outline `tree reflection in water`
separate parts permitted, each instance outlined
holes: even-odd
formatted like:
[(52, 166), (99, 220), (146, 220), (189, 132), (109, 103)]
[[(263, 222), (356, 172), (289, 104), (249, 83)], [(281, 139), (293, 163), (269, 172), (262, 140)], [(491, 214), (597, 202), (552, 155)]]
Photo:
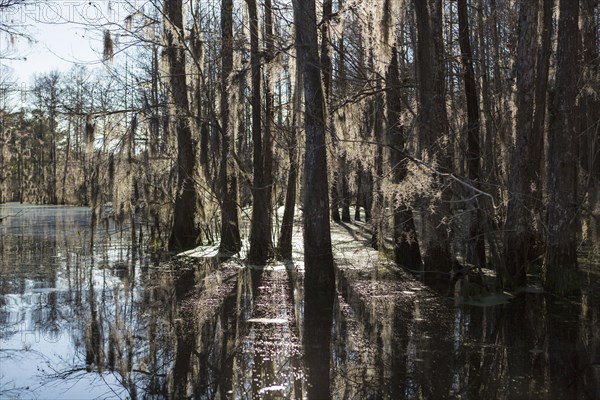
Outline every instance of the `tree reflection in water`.
[(302, 285), (303, 275), (293, 263), (277, 264), (262, 269), (209, 259), (178, 258), (159, 264), (129, 247), (127, 235), (113, 225), (98, 233), (92, 254), (88, 249), (85, 223), (90, 213), (84, 209), (30, 208), (18, 219), (6, 219), (1, 227), (0, 258), (0, 397), (77, 398), (109, 397), (128, 398), (368, 398), (563, 398), (586, 399), (600, 398), (600, 298), (598, 273), (592, 269), (584, 274), (585, 284), (580, 298), (561, 299), (545, 295), (534, 288), (501, 305), (490, 307), (454, 306), (452, 301), (374, 257), (367, 265), (354, 258), (338, 263), (337, 294), (313, 293)]

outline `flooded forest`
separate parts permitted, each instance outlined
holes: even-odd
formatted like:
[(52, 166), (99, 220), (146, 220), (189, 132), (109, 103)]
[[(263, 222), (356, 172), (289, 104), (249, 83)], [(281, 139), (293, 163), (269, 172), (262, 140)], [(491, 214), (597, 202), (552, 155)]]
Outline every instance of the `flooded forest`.
[[(600, 399), (600, 2), (595, 0), (218, 0), (70, 1), (0, 0), (0, 399)], [(28, 63), (20, 46), (38, 40), (30, 27), (40, 24), (62, 24), (83, 29), (96, 48), (97, 63), (72, 62), (69, 68), (41, 72), (22, 83), (12, 62)]]

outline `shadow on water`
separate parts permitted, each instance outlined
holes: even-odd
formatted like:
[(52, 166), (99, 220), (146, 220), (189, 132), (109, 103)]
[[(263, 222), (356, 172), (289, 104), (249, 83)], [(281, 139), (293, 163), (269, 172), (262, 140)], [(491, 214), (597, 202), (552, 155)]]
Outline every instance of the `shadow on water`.
[[(486, 307), (454, 306), (453, 302), (409, 276), (393, 271), (375, 258), (366, 265), (350, 258), (337, 266), (337, 292), (325, 293), (303, 285), (303, 273), (292, 261), (259, 268), (213, 259), (176, 258), (158, 265), (130, 247), (127, 234), (113, 226), (99, 231), (93, 251), (89, 252), (87, 228), (89, 209), (27, 207), (21, 217), (5, 219), (0, 227), (0, 398), (120, 398), (275, 399), (282, 398), (385, 399), (450, 398), (473, 399), (599, 399), (600, 391), (600, 277), (596, 266), (584, 270), (584, 286), (580, 297), (567, 299), (554, 298), (533, 287), (503, 304)], [(14, 211), (2, 205), (0, 212), (15, 215)]]
[(545, 294), (534, 288), (519, 294), (508, 303), (487, 307), (465, 306), (457, 307), (434, 291), (409, 277), (399, 279), (362, 270), (341, 268), (338, 278), (341, 293), (338, 313), (345, 314), (336, 318), (334, 345), (334, 398), (451, 398), (474, 399), (488, 398), (503, 399), (600, 399), (600, 377), (598, 363), (600, 359), (600, 280), (595, 277), (580, 299), (561, 299)]
[[(333, 310), (335, 295), (335, 290), (331, 288), (312, 287), (312, 285), (305, 285), (304, 292), (304, 304), (303, 335), (302, 341), (304, 353), (304, 360), (307, 372), (307, 393), (309, 399), (321, 399), (329, 397), (331, 388), (330, 377), (331, 351), (333, 316)], [(312, 268), (319, 268), (319, 266), (312, 266)]]

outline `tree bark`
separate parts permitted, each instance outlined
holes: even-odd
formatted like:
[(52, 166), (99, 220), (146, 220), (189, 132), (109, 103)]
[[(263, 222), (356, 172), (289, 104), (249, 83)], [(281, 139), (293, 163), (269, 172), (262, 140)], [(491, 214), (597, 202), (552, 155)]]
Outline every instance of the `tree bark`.
[[(393, 169), (392, 174), (393, 183), (399, 184), (405, 180), (407, 176), (406, 138), (401, 119), (402, 107), (400, 78), (396, 47), (392, 47), (392, 57), (389, 67), (387, 80), (388, 84), (387, 98), (388, 118), (388, 133), (390, 149), (390, 164)], [(394, 227), (393, 231), (394, 247), (394, 257), (396, 264), (411, 270), (420, 270), (422, 261), (412, 211), (407, 203), (395, 198), (394, 205)]]
[[(586, 94), (583, 100), (584, 104), (583, 110), (585, 117), (582, 128), (586, 131), (582, 137), (585, 150), (582, 165), (592, 176), (595, 184), (600, 178), (600, 100), (596, 94)], [(600, 2), (597, 0), (581, 0), (583, 5), (582, 10), (584, 13), (583, 18), (584, 22), (583, 29), (583, 59), (586, 70), (585, 83), (597, 84), (600, 76), (600, 34), (597, 29), (598, 25), (598, 16), (600, 8)]]
[(192, 139), (191, 122), (189, 115), (189, 104), (186, 81), (185, 60), (182, 2), (181, 0), (172, 0), (164, 3), (166, 54), (169, 66), (169, 79), (175, 114), (175, 127), (177, 134), (177, 184), (172, 231), (169, 240), (169, 250), (182, 250), (195, 247), (199, 242), (199, 229), (197, 223), (200, 211), (199, 201), (194, 183), (196, 160), (196, 142)]
[[(337, 180), (341, 180), (341, 204), (342, 208), (341, 217), (342, 222), (351, 223), (350, 208), (351, 198), (348, 177), (349, 179), (349, 169), (350, 167), (346, 153), (342, 150), (339, 156), (339, 165), (340, 173)], [(344, 43), (345, 39), (342, 33), (342, 36), (338, 42), (337, 78), (339, 94), (342, 98), (346, 96), (347, 90), (346, 57), (347, 57)], [(338, 0), (338, 9), (342, 9), (343, 4), (343, 0)]]
[(492, 78), (492, 73), (490, 55), (494, 49), (488, 49), (487, 38), (485, 32), (486, 23), (484, 21), (485, 8), (484, 7), (484, 0), (477, 0), (477, 32), (475, 44), (476, 48), (475, 52), (480, 55), (480, 67), (476, 74), (481, 78), (481, 94), (483, 109), (483, 117), (484, 123), (480, 124), (481, 128), (485, 127), (484, 134), (480, 136), (483, 142), (482, 149), (482, 166), (481, 171), (484, 181), (494, 185), (498, 186), (500, 182), (500, 172), (499, 165), (500, 163), (496, 144), (498, 140), (499, 130), (496, 123), (497, 119), (494, 112), (493, 91), (491, 84)]
[(341, 203), (342, 207), (341, 218), (342, 222), (349, 223), (351, 222), (350, 209), (350, 203), (351, 199), (348, 179), (349, 171), (349, 163), (345, 154), (340, 157), (341, 181)]
[[(600, 98), (597, 91), (583, 90), (579, 101), (580, 147), (580, 166), (585, 178), (586, 185), (581, 188), (582, 195), (589, 198), (589, 204), (592, 209), (590, 214), (586, 215), (587, 223), (585, 235), (592, 241), (598, 240), (600, 236), (600, 221), (597, 216), (600, 193)], [(583, 67), (581, 74), (585, 87), (598, 87), (600, 80), (600, 33), (597, 28), (598, 24), (597, 20), (600, 10), (600, 2), (596, 0), (581, 0), (582, 41)]]
[(278, 255), (280, 259), (292, 259), (292, 247), (293, 227), (297, 189), (297, 171), (298, 167), (297, 156), (295, 146), (297, 146), (296, 133), (294, 128), (292, 128), (290, 149), (288, 151), (289, 163), (290, 165), (288, 173), (286, 193), (286, 197), (279, 238), (277, 247), (278, 249)]
[[(330, 107), (332, 99), (332, 61), (330, 47), (331, 36), (329, 31), (330, 17), (332, 13), (333, 5), (332, 0), (324, 0), (322, 8), (323, 21), (320, 23), (321, 39), (321, 64), (323, 87), (326, 102)], [(328, 122), (332, 140), (332, 178), (330, 194), (331, 219), (335, 222), (340, 222), (341, 218), (339, 210), (340, 205), (339, 168), (340, 170), (339, 150), (334, 131), (333, 115), (328, 114)]]
[(329, 207), (325, 131), (325, 117), (324, 102), (319, 65), (316, 18), (315, 0), (294, 0), (294, 18), (296, 26), (296, 47), (302, 70), (304, 91), (306, 141), (305, 145), (303, 218), (304, 236), (305, 278), (305, 288), (309, 286), (322, 289), (326, 291), (333, 290), (335, 285), (330, 232)]
[(377, 78), (376, 91), (378, 92), (373, 101), (373, 140), (377, 143), (374, 164), (374, 174), (371, 173), (372, 192), (373, 200), (370, 206), (372, 220), (371, 221), (372, 230), (371, 245), (376, 250), (385, 251), (384, 227), (385, 211), (384, 200), (381, 185), (383, 177), (383, 160), (384, 132), (384, 101), (381, 89), (381, 79)]
[[(259, 27), (256, 0), (247, 0), (248, 7), (250, 28), (251, 50), (250, 54), (252, 90), (252, 129), (254, 178), (252, 190), (253, 201), (252, 210), (252, 218), (250, 240), (250, 247), (248, 259), (251, 264), (262, 265), (266, 264), (267, 260), (273, 256), (273, 247), (271, 235), (271, 196), (272, 184), (266, 176), (272, 172), (266, 170), (271, 167), (269, 160), (269, 149), (267, 134), (263, 136), (262, 125), (261, 78), (261, 57), (259, 47)], [(271, 118), (267, 113), (266, 118)]]
[[(466, 134), (467, 138), (467, 170), (468, 176), (474, 186), (478, 189), (481, 176), (480, 147), (480, 111), (473, 62), (473, 56), (470, 38), (468, 0), (458, 0), (459, 42), (461, 53), (461, 60), (463, 67), (467, 114)], [(478, 202), (477, 193), (471, 191), (467, 198), (472, 198), (467, 205), (469, 212), (468, 245), (467, 261), (478, 267), (484, 267), (486, 263), (485, 244), (482, 226), (482, 219), (483, 215)]]
[[(541, 150), (533, 152), (532, 156), (535, 157), (529, 162), (537, 169), (543, 171), (542, 163), (544, 151), (544, 138), (546, 118), (548, 84), (550, 57), (552, 48), (553, 20), (553, 12), (554, 0), (541, 0), (542, 10), (541, 8), (542, 16), (540, 30), (540, 44), (538, 49), (537, 58), (535, 86), (535, 97), (533, 123), (533, 127), (534, 147)], [(537, 213), (541, 212), (542, 202), (537, 200), (541, 195), (542, 189), (540, 186), (534, 194), (535, 199), (534, 210)], [(544, 176), (536, 176), (537, 180), (541, 180)]]
[(533, 133), (533, 111), (535, 87), (535, 57), (538, 8), (538, 0), (520, 0), (516, 70), (517, 91), (516, 96), (516, 110), (515, 141), (511, 156), (508, 187), (509, 195), (507, 214), (504, 230), (504, 265), (499, 267), (498, 276), (503, 287), (511, 289), (525, 284), (527, 271), (531, 263), (532, 257), (532, 247), (534, 243), (534, 228), (532, 211), (533, 203), (531, 186), (540, 183), (534, 177), (536, 167), (530, 164), (534, 153), (543, 150), (535, 147), (539, 142)]
[(296, 70), (293, 94), (292, 125), (290, 131), (290, 138), (288, 146), (289, 167), (287, 183), (286, 196), (283, 215), (278, 243), (278, 254), (281, 259), (292, 259), (292, 244), (293, 228), (297, 191), (298, 160), (297, 149), (297, 129), (300, 113), (301, 115), (302, 87), (302, 75), (298, 56), (296, 58)]
[[(232, 156), (235, 136), (235, 128), (231, 117), (232, 111), (230, 102), (229, 92), (234, 89), (231, 81), (233, 68), (233, 24), (232, 20), (233, 0), (222, 0), (221, 11), (222, 51), (221, 92), (221, 114), (222, 140), (220, 169), (221, 203), (221, 238), (219, 251), (224, 254), (230, 254), (237, 253), (241, 248), (241, 242), (239, 228), (238, 195), (238, 185), (237, 174)], [(202, 126), (202, 137), (208, 136), (207, 127)], [(200, 157), (206, 162), (205, 157)], [(203, 142), (207, 142), (206, 138)]]
[(355, 183), (356, 187), (356, 197), (355, 210), (354, 217), (355, 221), (361, 221), (361, 216), (360, 207), (365, 205), (364, 197), (365, 197), (362, 189), (363, 183), (363, 174), (364, 174), (361, 162), (358, 160), (356, 168), (357, 173), (356, 174), (356, 179)]
[(304, 279), (305, 301), (303, 344), (305, 351), (304, 360), (308, 368), (308, 398), (329, 398), (331, 394), (329, 388), (330, 357), (328, 344), (331, 331), (333, 304), (335, 293), (335, 279), (330, 231), (327, 167), (325, 132), (325, 106), (319, 64), (315, 0), (293, 0), (296, 35), (296, 46), (303, 77), (306, 133), (304, 167), (304, 185), (303, 218), (305, 275)]
[[(416, 53), (418, 96), (417, 128), (424, 151), (429, 158), (437, 161), (438, 167), (441, 171), (448, 172), (451, 168), (451, 159), (447, 148), (443, 147), (442, 142), (448, 131), (447, 117), (445, 108), (443, 50), (442, 39), (436, 36), (441, 35), (441, 6), (438, 0), (433, 1), (434, 6), (431, 12), (427, 1), (414, 0), (414, 4), (417, 30), (417, 49)], [(437, 182), (437, 189), (441, 191), (441, 199), (434, 212), (427, 212), (424, 216), (424, 221), (430, 233), (425, 239), (426, 243), (424, 258), (424, 265), (426, 270), (432, 272), (436, 278), (451, 271), (455, 263), (454, 257), (451, 253), (450, 246), (451, 239), (448, 233), (448, 227), (445, 221), (451, 214), (448, 201), (450, 196), (449, 189), (442, 186), (441, 182)], [(431, 25), (440, 25), (434, 33)]]
[(578, 56), (578, 36), (579, 0), (561, 0), (559, 21), (555, 92), (553, 106), (550, 117), (548, 195), (548, 212), (547, 249), (545, 258), (544, 283), (547, 290), (562, 295), (576, 293), (579, 289), (577, 264), (578, 200), (577, 195), (578, 143), (577, 139), (575, 107), (577, 98), (579, 77), (577, 60)]

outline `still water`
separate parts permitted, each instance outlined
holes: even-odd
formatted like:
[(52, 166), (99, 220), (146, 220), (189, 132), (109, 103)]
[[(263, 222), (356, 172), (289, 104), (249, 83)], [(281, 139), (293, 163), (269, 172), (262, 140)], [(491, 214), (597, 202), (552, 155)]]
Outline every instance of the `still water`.
[(110, 223), (99, 228), (92, 247), (89, 229), (90, 211), (85, 208), (0, 205), (0, 386), (0, 398), (85, 399), (102, 398), (236, 398), (437, 399), (448, 398), (475, 399), (600, 399), (600, 272), (597, 267), (584, 266), (584, 286), (580, 297), (565, 299), (548, 296), (534, 286), (497, 305), (455, 306), (451, 298), (391, 268), (365, 249), (362, 239), (338, 230), (334, 235), (338, 264), (338, 289), (334, 296), (304, 292), (301, 264), (276, 264), (264, 269), (249, 268), (234, 259), (223, 265), (212, 259), (173, 259), (167, 262), (154, 262), (141, 250), (130, 247), (129, 229)]

